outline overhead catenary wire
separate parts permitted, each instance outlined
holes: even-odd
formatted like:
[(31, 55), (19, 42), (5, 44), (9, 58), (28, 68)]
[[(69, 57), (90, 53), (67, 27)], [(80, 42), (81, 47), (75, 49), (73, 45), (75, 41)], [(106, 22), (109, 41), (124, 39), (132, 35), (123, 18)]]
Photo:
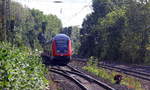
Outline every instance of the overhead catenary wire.
[[(71, 20), (75, 17), (79, 15), (81, 13), (82, 13), (83, 10), (87, 8), (90, 8), (92, 10), (93, 9), (92, 5), (92, 1), (91, 0), (88, 4), (83, 6), (79, 11), (75, 13), (70, 16), (71, 18), (68, 19)], [(124, 4), (128, 2), (126, 2), (122, 1), (124, 2), (118, 2), (118, 4)], [(103, 4), (113, 4), (108, 2), (102, 2), (104, 3), (100, 3)]]
[[(65, 21), (69, 22), (75, 19), (75, 17), (79, 16), (80, 14), (83, 13), (82, 11), (83, 11), (88, 8), (91, 9), (91, 11), (93, 10), (92, 3), (94, 2), (92, 0), (89, 3), (83, 6), (81, 9), (71, 15), (69, 15), (69, 18), (67, 18), (67, 20)], [(52, 3), (55, 3), (56, 2), (57, 5), (58, 3), (65, 3), (65, 2), (62, 2), (62, 0), (50, 0)], [(33, 0), (31, 1), (31, 0), (15, 0), (15, 1), (25, 1), (25, 2), (28, 2), (29, 3), (33, 1), (40, 1), (40, 0)], [(63, 12), (64, 12), (63, 7), (60, 8), (59, 13), (60, 13), (60, 15), (62, 16)], [(124, 3), (124, 2), (118, 2), (118, 3)], [(110, 2), (105, 2), (111, 4)], [(43, 2), (43, 1), (47, 1), (47, 0), (44, 0), (42, 1)], [(89, 0), (86, 0), (86, 2)], [(104, 1), (103, 4), (105, 3)], [(57, 2), (59, 2), (57, 3)]]
[(70, 17), (67, 21), (69, 22), (80, 14), (83, 13), (81, 12), (87, 8), (90, 8), (92, 11), (92, 6), (91, 5), (92, 1), (89, 2), (89, 3), (85, 5), (78, 11), (70, 16)]
[[(92, 10), (93, 9), (92, 5), (93, 1), (91, 0), (88, 4), (83, 6), (79, 11), (70, 16), (70, 18), (68, 20), (69, 22), (74, 18), (80, 14), (81, 14), (84, 9), (89, 8)], [(122, 2), (117, 2), (117, 4), (128, 4), (130, 3), (123, 0)], [(104, 2), (100, 4), (111, 4), (111, 5), (115, 3), (109, 2)]]

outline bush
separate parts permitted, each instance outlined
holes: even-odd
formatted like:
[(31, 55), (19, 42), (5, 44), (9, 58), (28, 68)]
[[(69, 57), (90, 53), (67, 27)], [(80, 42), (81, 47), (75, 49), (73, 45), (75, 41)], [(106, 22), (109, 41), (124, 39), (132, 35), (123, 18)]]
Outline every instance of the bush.
[(39, 56), (35, 55), (35, 52), (31, 52), (31, 50), (25, 47), (19, 48), (12, 46), (9, 44), (4, 43), (0, 43), (0, 87), (1, 89), (24, 90), (41, 90), (45, 89), (48, 85), (48, 80), (46, 79), (44, 74), (45, 74), (47, 70), (46, 69), (44, 65), (42, 64), (41, 59)]

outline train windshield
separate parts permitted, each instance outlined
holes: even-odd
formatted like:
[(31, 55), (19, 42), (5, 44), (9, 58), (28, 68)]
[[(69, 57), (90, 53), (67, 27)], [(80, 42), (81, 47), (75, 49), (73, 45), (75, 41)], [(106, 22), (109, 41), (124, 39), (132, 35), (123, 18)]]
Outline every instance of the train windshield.
[(68, 40), (56, 40), (56, 45), (57, 53), (67, 53), (68, 51)]

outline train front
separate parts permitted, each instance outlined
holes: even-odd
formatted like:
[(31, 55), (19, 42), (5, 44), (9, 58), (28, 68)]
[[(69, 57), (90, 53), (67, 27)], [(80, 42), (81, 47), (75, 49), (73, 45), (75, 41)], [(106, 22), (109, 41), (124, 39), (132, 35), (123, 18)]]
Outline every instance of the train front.
[(65, 66), (68, 62), (69, 63), (70, 60), (72, 55), (72, 47), (70, 38), (66, 35), (64, 34), (59, 34), (55, 36), (52, 41), (52, 61), (59, 64), (64, 64)]

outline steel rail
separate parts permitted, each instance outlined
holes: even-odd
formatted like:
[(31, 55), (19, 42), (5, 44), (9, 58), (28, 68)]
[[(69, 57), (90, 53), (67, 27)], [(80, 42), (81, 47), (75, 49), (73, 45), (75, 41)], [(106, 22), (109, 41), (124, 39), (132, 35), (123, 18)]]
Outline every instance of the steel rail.
[(119, 72), (125, 73), (125, 74), (133, 76), (139, 78), (149, 81), (150, 81), (150, 75), (142, 72), (135, 71), (122, 68), (118, 67), (116, 67), (108, 65), (105, 64), (105, 65), (100, 64), (99, 66), (106, 69), (113, 70)]
[(98, 85), (102, 87), (107, 90), (116, 90), (114, 88), (110, 86), (105, 83), (95, 79), (95, 78), (92, 77), (76, 69), (71, 66), (67, 65), (67, 67), (71, 69), (71, 71), (67, 70), (63, 70), (55, 68), (51, 68), (51, 69), (58, 70), (63, 72), (67, 72), (68, 73), (77, 75), (84, 78), (89, 81), (92, 82), (93, 82)]
[(59, 71), (50, 69), (49, 71), (59, 74), (67, 78), (72, 80), (73, 81), (83, 90), (87, 90), (88, 89), (77, 80), (75, 78), (71, 76), (69, 76), (69, 75)]

